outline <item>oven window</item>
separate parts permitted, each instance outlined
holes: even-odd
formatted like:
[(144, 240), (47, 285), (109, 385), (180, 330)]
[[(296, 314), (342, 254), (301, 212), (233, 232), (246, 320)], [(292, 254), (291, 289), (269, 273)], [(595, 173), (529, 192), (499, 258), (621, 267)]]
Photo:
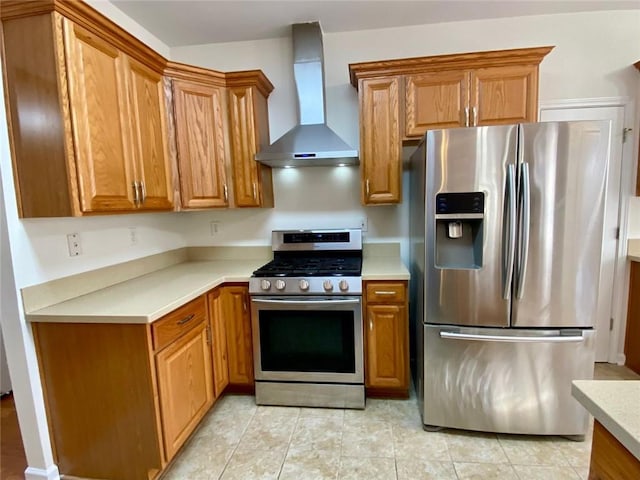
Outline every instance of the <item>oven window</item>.
[(312, 372), (355, 373), (354, 311), (332, 311), (328, 312), (285, 310), (287, 311), (268, 310), (259, 312), (259, 329), (262, 371), (285, 371)]

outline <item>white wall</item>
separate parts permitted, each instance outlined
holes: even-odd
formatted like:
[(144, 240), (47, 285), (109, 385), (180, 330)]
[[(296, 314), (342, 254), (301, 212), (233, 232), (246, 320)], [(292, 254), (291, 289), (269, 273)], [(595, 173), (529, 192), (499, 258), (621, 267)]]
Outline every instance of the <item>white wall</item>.
[[(272, 228), (343, 226), (357, 226), (362, 218), (368, 218), (368, 241), (396, 240), (406, 236), (408, 222), (406, 204), (384, 207), (362, 207), (359, 202), (359, 182), (357, 169), (349, 167), (274, 171), (276, 209), (109, 216), (84, 219), (54, 219), (20, 220), (17, 216), (5, 117), (0, 110), (0, 168), (3, 190), (0, 207), (5, 211), (9, 247), (2, 244), (2, 324), (6, 342), (13, 347), (8, 353), (24, 441), (30, 466), (45, 470), (52, 467), (42, 398), (31, 337), (21, 311), (17, 288), (190, 244), (268, 244)], [(637, 95), (637, 73), (630, 65), (640, 58), (640, 43), (637, 39), (640, 11), (529, 17), (331, 34), (325, 35), (328, 123), (353, 146), (358, 144), (357, 93), (348, 83), (348, 63), (363, 61), (460, 52), (551, 45), (557, 46), (542, 63), (540, 72), (540, 100)], [(162, 54), (176, 60), (225, 71), (261, 68), (276, 86), (270, 98), (271, 139), (276, 139), (295, 124), (296, 111), (291, 68), (291, 47), (289, 38), (170, 49), (108, 2), (89, 0), (90, 4)], [(73, 258), (67, 256), (65, 234), (80, 233), (84, 255)], [(220, 233), (212, 238), (209, 227), (210, 220), (220, 221)], [(138, 243), (130, 246), (129, 229), (137, 225)]]

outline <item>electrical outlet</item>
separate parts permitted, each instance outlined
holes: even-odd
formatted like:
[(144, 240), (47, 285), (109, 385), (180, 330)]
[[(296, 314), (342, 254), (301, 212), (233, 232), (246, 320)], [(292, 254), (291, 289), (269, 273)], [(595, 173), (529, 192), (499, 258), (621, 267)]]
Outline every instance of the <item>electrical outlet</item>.
[(220, 229), (220, 222), (215, 220), (210, 222), (210, 234), (211, 236), (215, 236), (219, 233)]
[(368, 230), (368, 218), (366, 217), (362, 217), (360, 220), (360, 227), (363, 232), (367, 232)]
[(137, 228), (135, 227), (129, 227), (129, 233), (130, 245), (135, 245), (138, 243), (138, 239)]
[(78, 233), (67, 234), (67, 240), (68, 246), (69, 256), (73, 257), (74, 256), (79, 256), (82, 252), (80, 237)]

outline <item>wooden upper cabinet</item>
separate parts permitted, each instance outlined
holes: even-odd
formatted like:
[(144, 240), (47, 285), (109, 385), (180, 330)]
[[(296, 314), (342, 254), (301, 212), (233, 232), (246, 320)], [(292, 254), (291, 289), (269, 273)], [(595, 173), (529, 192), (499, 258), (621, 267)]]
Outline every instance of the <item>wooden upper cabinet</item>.
[(405, 137), (420, 137), (429, 129), (437, 129), (464, 126), (468, 119), (469, 85), (469, 72), (449, 71), (410, 75), (405, 76), (405, 87), (406, 91), (405, 106)]
[(402, 140), (417, 140), (429, 129), (531, 122), (537, 121), (538, 85), (538, 65), (553, 47), (531, 48), (447, 55), (349, 64), (351, 84), (359, 89), (360, 109), (360, 158), (362, 174), (362, 200), (365, 205), (401, 203)]
[(255, 161), (255, 156), (262, 145), (268, 145), (269, 141), (267, 95), (254, 86), (239, 85), (228, 87), (230, 139), (234, 205), (238, 207), (273, 207), (273, 192), (271, 172), (271, 168)]
[[(4, 46), (3, 65), (6, 76), (6, 100), (8, 105), (10, 138), (19, 212), (22, 217), (79, 216), (98, 213), (123, 213), (142, 209), (169, 210), (173, 208), (171, 188), (172, 177), (167, 146), (165, 100), (162, 84), (163, 59), (136, 40), (110, 23), (82, 2), (66, 3), (33, 3), (3, 1), (2, 17)], [(69, 14), (73, 21), (57, 12), (58, 8)], [(37, 105), (38, 116), (34, 116), (33, 105)]]
[(173, 209), (171, 171), (169, 157), (168, 139), (163, 81), (163, 76), (131, 58), (127, 58), (127, 70), (129, 90), (130, 117), (132, 126), (133, 143), (136, 178), (140, 185), (140, 191), (139, 208), (147, 210), (166, 210)]
[(2, 58), (14, 179), (20, 217), (55, 217), (174, 209), (174, 197), (181, 193), (180, 208), (238, 207), (273, 207), (273, 190), (270, 168), (254, 162), (256, 151), (269, 142), (267, 98), (274, 87), (260, 70), (225, 73), (168, 61), (83, 2), (2, 0), (1, 10), (3, 51)]
[(225, 140), (226, 130), (226, 115), (225, 88), (181, 80), (173, 80), (173, 95), (178, 163), (182, 208), (225, 207), (229, 206), (227, 178), (228, 153)]
[(72, 133), (75, 153), (81, 212), (120, 211), (135, 208), (133, 187), (134, 176), (126, 91), (126, 59), (121, 52), (102, 39), (65, 19), (64, 26)]
[(401, 176), (402, 172), (401, 155), (400, 119), (399, 115), (400, 77), (374, 78), (362, 80), (359, 89), (360, 113), (360, 152), (361, 160), (362, 204), (384, 204), (401, 202)]
[(523, 122), (536, 122), (538, 115), (538, 69), (537, 65), (511, 66), (476, 69), (470, 73), (470, 81), (471, 99), (470, 103), (471, 113), (470, 125), (474, 126), (508, 124)]

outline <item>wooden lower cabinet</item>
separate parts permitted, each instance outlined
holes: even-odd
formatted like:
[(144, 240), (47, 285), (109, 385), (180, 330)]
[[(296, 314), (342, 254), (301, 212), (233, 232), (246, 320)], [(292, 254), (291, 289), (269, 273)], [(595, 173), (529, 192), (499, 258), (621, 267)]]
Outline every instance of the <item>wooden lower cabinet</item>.
[(167, 458), (172, 458), (198, 424), (214, 402), (214, 395), (210, 339), (210, 326), (206, 319), (156, 355), (157, 376), (164, 445)]
[(640, 461), (628, 450), (601, 424), (596, 419), (594, 426), (589, 473), (589, 480), (609, 480), (636, 479), (640, 478)]
[(403, 281), (391, 282), (365, 281), (364, 313), (365, 345), (365, 384), (367, 396), (401, 397), (406, 398), (409, 394), (409, 363), (407, 289), (407, 282)]
[(229, 382), (231, 389), (235, 391), (250, 392), (254, 390), (254, 378), (250, 308), (250, 302), (247, 284), (238, 284), (221, 287), (222, 308), (224, 319), (224, 325), (226, 329), (228, 361)]
[(207, 294), (208, 307), (212, 336), (212, 347), (214, 379), (214, 390), (215, 398), (219, 398), (229, 383), (229, 370), (226, 327), (222, 299), (222, 288), (216, 288)]
[(625, 365), (640, 375), (640, 262), (631, 262), (630, 275), (629, 292), (628, 309), (624, 351), (625, 353)]
[(160, 474), (196, 427), (214, 401), (211, 332), (204, 294), (151, 324), (44, 323), (34, 323), (33, 328), (55, 460), (62, 474), (87, 478), (151, 480)]

